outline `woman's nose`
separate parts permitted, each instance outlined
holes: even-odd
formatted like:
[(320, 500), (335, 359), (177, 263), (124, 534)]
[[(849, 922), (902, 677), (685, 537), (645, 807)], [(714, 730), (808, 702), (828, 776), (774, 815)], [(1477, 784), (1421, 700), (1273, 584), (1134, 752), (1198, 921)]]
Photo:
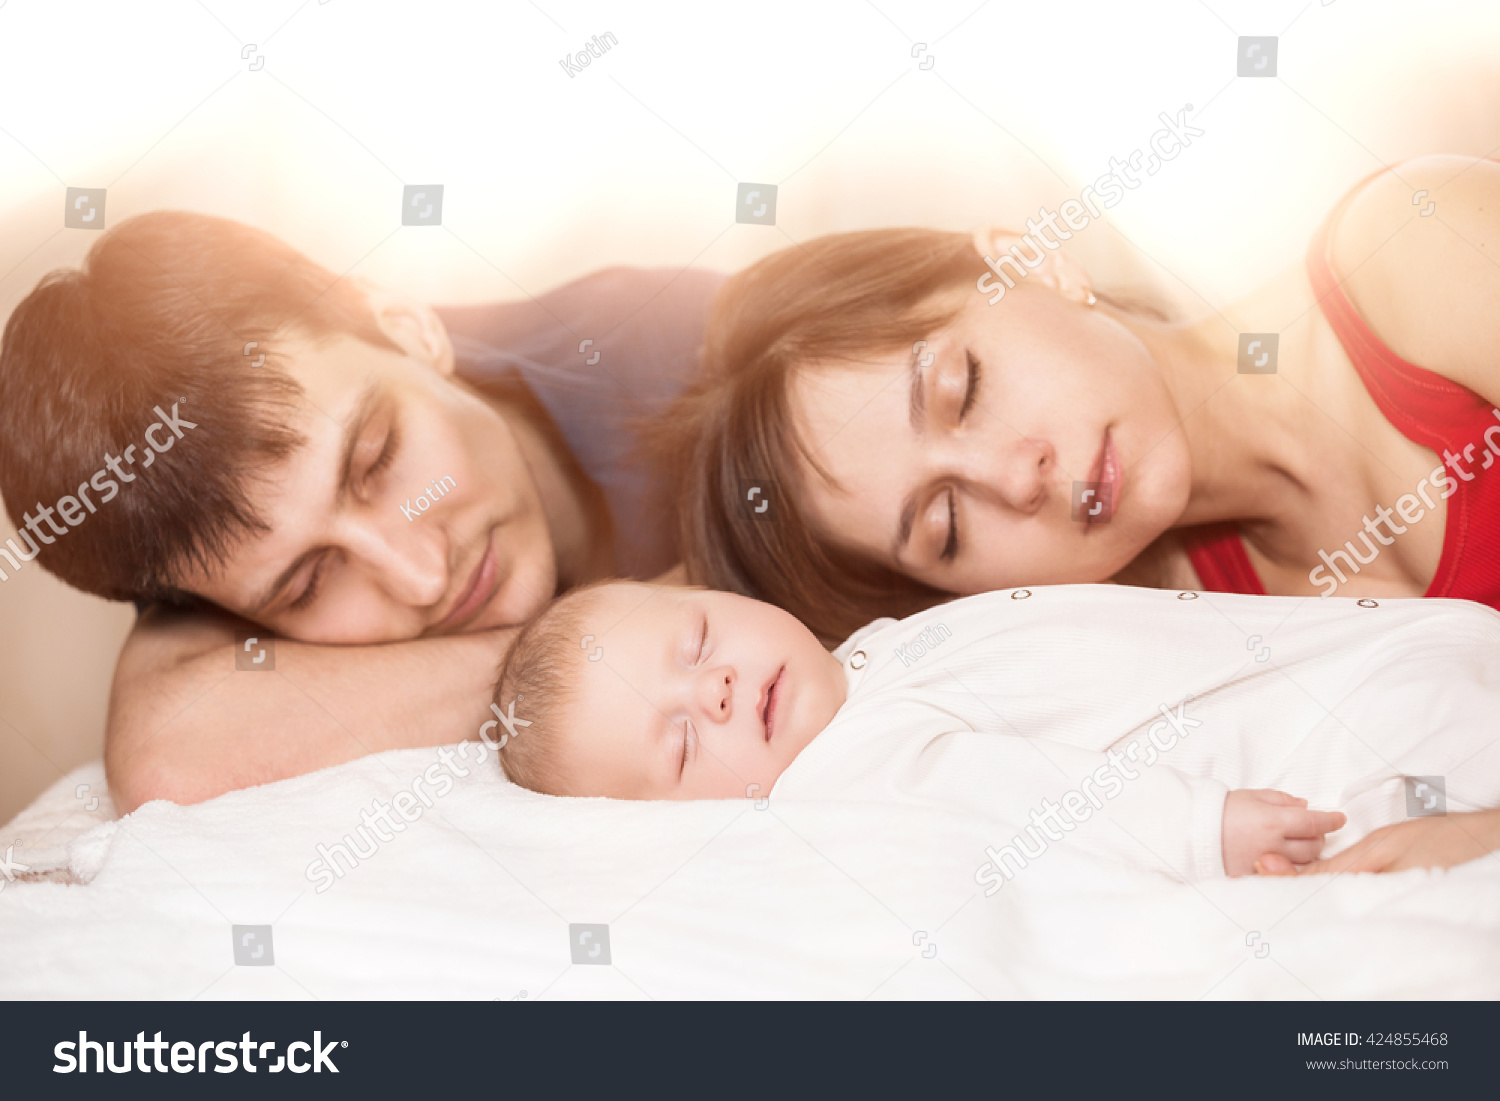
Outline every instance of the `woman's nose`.
[[(1027, 515), (1037, 511), (1045, 500), (1047, 485), (1054, 475), (1056, 453), (1049, 441), (1033, 438), (1021, 438), (993, 456), (993, 464), (982, 480), (991, 486), (1008, 507)], [(1085, 471), (1080, 477), (1088, 476)]]
[(699, 676), (696, 687), (697, 703), (705, 720), (709, 722), (728, 722), (733, 716), (733, 693), (737, 678), (732, 668), (725, 666), (704, 670)]
[(351, 524), (347, 537), (351, 548), (359, 558), (368, 563), (381, 587), (394, 599), (413, 607), (430, 607), (439, 603), (449, 590), (451, 577), (447, 540), (443, 527), (431, 517), (419, 519), (408, 528), (398, 514), (394, 523), (382, 524), (369, 518)]

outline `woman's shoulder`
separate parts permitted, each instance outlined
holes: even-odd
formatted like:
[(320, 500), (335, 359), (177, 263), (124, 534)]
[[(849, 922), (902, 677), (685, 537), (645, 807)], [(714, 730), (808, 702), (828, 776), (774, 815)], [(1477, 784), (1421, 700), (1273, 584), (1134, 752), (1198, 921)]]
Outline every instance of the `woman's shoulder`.
[(1329, 227), (1329, 257), (1334, 273), (1354, 307), (1376, 335), (1395, 355), (1453, 380), (1500, 405), (1500, 360), (1494, 353), (1500, 337), (1500, 162), (1467, 156), (1433, 155), (1402, 162), (1359, 186)]

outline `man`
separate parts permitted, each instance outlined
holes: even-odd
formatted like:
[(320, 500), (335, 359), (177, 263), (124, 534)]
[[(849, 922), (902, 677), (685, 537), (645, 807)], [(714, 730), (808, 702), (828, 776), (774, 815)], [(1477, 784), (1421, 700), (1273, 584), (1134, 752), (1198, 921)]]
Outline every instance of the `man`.
[[(605, 270), (531, 302), (441, 310), (335, 276), (273, 237), (230, 220), (166, 211), (130, 219), (102, 235), (80, 271), (53, 272), (14, 310), (0, 345), (0, 493), (19, 532), (11, 547), (82, 590), (147, 605), (118, 659), (106, 734), (106, 769), (121, 812), (157, 797), (187, 803), (397, 747), (450, 743), (475, 734), (510, 629), (540, 610), (558, 590), (606, 575), (653, 577), (674, 565), (677, 554), (648, 470), (632, 451), (631, 425), (668, 403), (693, 372), (717, 275)], [(265, 651), (274, 636), (273, 668), (235, 657)]]

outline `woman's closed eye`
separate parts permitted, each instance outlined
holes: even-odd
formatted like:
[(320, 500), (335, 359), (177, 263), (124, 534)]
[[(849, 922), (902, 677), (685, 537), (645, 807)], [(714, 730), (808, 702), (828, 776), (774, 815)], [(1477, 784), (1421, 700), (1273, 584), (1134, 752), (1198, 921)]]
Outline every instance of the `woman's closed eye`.
[(914, 543), (921, 560), (939, 564), (951, 563), (957, 555), (960, 547), (958, 516), (958, 488), (951, 484), (938, 487), (923, 508), (918, 522), (915, 526), (920, 535)]
[[(959, 552), (959, 538), (956, 490), (950, 487), (946, 492), (947, 522), (946, 537), (938, 558), (945, 563), (953, 563)], [(958, 419), (962, 424), (977, 403), (982, 376), (982, 367), (972, 351), (966, 351), (967, 379), (963, 400), (959, 410)]]
[(948, 519), (948, 529), (946, 541), (940, 555), (940, 559), (947, 563), (953, 562), (957, 557), (959, 546), (956, 500), (956, 491), (951, 488), (947, 491)]

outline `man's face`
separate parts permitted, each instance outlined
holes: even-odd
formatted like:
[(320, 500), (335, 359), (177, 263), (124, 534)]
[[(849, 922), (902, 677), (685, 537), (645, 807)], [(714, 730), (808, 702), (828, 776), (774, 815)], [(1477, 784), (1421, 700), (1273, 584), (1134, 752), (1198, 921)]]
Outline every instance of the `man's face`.
[(182, 587), (286, 636), (316, 643), (375, 643), (518, 624), (541, 609), (554, 593), (557, 577), (554, 549), (534, 480), (510, 427), (491, 406), (449, 378), (451, 355), (444, 336), (437, 352), (429, 330), (427, 345), (392, 333), (409, 351), (378, 348), (346, 335), (318, 344), (293, 338), (280, 359), (305, 392), (289, 421), (308, 442), (249, 486), (249, 497), (272, 531), (244, 539), (216, 573), (184, 577)]

